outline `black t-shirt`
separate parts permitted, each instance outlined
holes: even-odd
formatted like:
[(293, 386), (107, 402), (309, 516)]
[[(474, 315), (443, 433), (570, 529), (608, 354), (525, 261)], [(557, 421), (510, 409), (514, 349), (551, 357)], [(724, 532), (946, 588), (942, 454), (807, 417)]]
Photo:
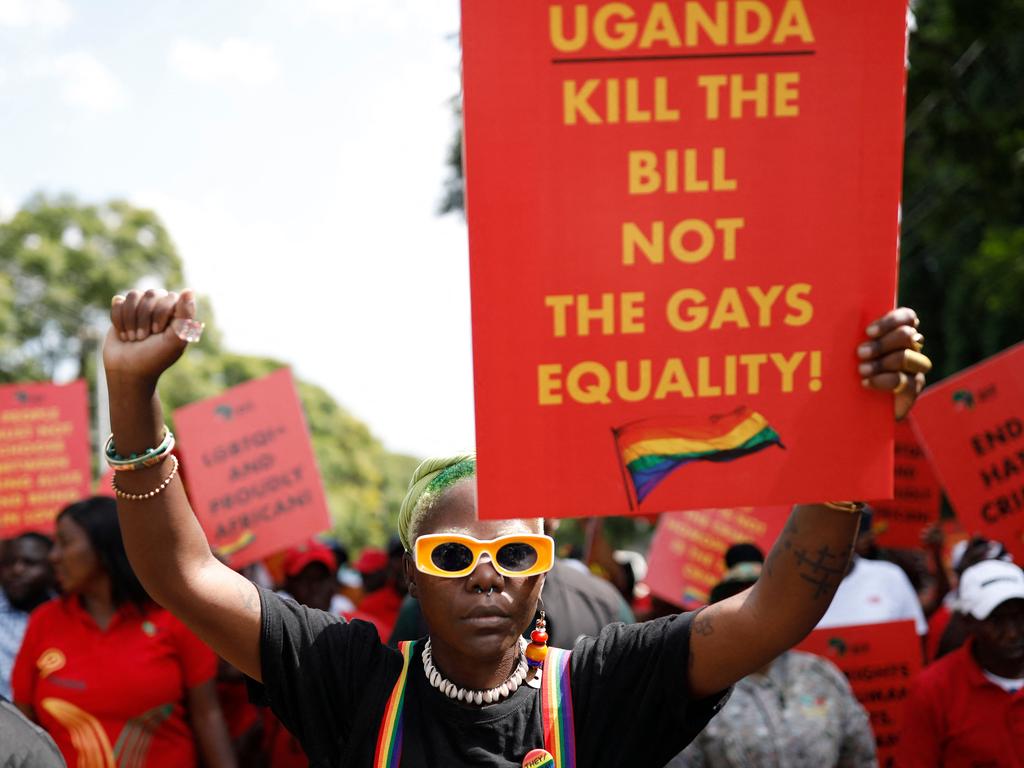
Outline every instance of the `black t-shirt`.
[[(347, 623), (331, 615), (284, 600), (261, 588), (262, 619), (261, 646), (262, 686), (250, 683), (254, 702), (268, 705), (303, 745), (313, 768), (371, 766), (384, 708), (401, 670), (401, 655), (381, 642), (373, 625), (358, 620)], [(722, 695), (692, 703), (686, 694), (690, 613), (632, 625), (615, 624), (605, 628), (597, 638), (583, 638), (573, 649), (570, 672), (576, 741), (576, 761), (579, 768), (661, 768), (695, 737), (722, 705)], [(527, 751), (544, 747), (538, 690), (523, 685), (505, 701), (482, 707), (469, 707), (451, 700), (429, 685), (420, 658), (423, 641), (416, 642), (404, 704), (403, 768), (478, 766), (520, 768)]]

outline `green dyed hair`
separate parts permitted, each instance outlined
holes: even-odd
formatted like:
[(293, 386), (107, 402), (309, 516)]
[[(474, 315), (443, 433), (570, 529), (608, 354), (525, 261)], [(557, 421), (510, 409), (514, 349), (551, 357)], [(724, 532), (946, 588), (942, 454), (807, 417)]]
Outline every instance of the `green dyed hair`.
[(410, 534), (445, 491), (463, 478), (476, 476), (476, 453), (464, 453), (448, 457), (430, 458), (423, 461), (414, 472), (406, 495), (402, 503), (398, 519), (398, 530), (401, 541), (406, 550), (411, 552), (413, 541)]

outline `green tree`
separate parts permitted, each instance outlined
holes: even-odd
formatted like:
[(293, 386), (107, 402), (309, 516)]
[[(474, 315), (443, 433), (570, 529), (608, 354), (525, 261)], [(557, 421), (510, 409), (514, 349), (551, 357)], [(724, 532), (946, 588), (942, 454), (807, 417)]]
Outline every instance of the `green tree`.
[(457, 125), (455, 133), (448, 151), (446, 161), (449, 170), (448, 177), (444, 180), (442, 199), (440, 205), (440, 213), (445, 214), (458, 211), (464, 213), (465, 209), (463, 171), (463, 144), (461, 99), (455, 98), (452, 103)]
[(28, 201), (9, 221), (0, 223), (0, 382), (51, 378), (61, 365), (85, 371), (100, 341), (112, 295), (147, 278), (157, 284), (180, 287), (183, 266), (167, 232), (154, 213), (117, 200), (101, 205), (80, 205), (70, 196), (50, 198), (39, 194)]
[[(101, 205), (81, 205), (68, 195), (52, 199), (38, 194), (9, 221), (0, 223), (0, 382), (51, 380), (57, 371), (87, 379), (90, 392), (95, 392), (97, 351), (107, 327), (110, 297), (142, 282), (174, 289), (182, 288), (182, 263), (164, 226), (155, 214), (118, 200)], [(417, 459), (387, 452), (369, 429), (314, 383), (296, 381), (324, 485), (335, 533), (350, 548), (384, 543), (395, 527), (399, 505)], [(279, 360), (235, 354), (225, 348), (209, 301), (201, 297), (199, 313), (206, 323), (202, 342), (191, 349), (162, 379), (160, 393), (166, 415), (173, 428), (173, 410), (179, 407), (215, 395), (232, 386), (265, 375), (286, 365)]]
[(916, 5), (918, 30), (911, 38), (908, 91), (900, 291), (901, 301), (919, 310), (928, 339), (927, 349), (940, 376), (951, 374), (1024, 338), (1024, 98), (1024, 0), (923, 0)]

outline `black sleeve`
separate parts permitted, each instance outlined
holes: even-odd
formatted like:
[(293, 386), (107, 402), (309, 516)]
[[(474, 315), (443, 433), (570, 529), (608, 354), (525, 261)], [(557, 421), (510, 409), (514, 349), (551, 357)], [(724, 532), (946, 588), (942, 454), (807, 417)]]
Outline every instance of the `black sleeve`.
[(576, 734), (577, 764), (583, 766), (664, 766), (690, 742), (719, 710), (727, 697), (727, 692), (691, 702), (688, 691), (689, 636), (692, 613), (632, 625), (614, 624), (606, 628), (595, 638), (585, 638), (573, 649), (570, 672)]
[(248, 680), (252, 703), (268, 706), (302, 745), (313, 766), (340, 764), (353, 731), (367, 728), (379, 721), (388, 695), (400, 673), (402, 656), (382, 644), (376, 630), (371, 624), (360, 621), (347, 622), (333, 615), (286, 600), (267, 590), (259, 588), (262, 616), (260, 642), (262, 685)]

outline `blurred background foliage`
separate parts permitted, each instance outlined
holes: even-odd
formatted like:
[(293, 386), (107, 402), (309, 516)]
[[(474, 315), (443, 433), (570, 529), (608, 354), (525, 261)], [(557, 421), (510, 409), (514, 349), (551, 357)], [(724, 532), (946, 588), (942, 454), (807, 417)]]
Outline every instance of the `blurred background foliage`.
[(918, 30), (911, 38), (908, 86), (901, 256), (900, 301), (919, 310), (927, 337), (927, 352), (936, 364), (935, 381), (1024, 339), (1024, 0), (921, 0), (915, 6)]
[[(9, 220), (0, 224), (0, 383), (84, 377), (95, 395), (99, 352), (108, 323), (110, 297), (131, 287), (165, 286), (171, 290), (183, 287), (183, 265), (169, 234), (155, 213), (118, 200), (99, 205), (82, 204), (69, 196), (50, 198), (37, 194)], [(324, 485), (333, 523), (333, 534), (353, 551), (368, 544), (383, 544), (394, 529), (398, 510), (417, 458), (389, 453), (366, 425), (338, 404), (322, 387), (299, 379), (297, 385)], [(192, 348), (161, 380), (160, 393), (169, 423), (173, 426), (173, 410), (285, 366), (280, 360), (235, 354), (225, 347), (209, 299), (201, 296), (199, 314), (207, 323), (202, 343)], [(96, 424), (96, 397), (91, 398), (91, 424)]]

